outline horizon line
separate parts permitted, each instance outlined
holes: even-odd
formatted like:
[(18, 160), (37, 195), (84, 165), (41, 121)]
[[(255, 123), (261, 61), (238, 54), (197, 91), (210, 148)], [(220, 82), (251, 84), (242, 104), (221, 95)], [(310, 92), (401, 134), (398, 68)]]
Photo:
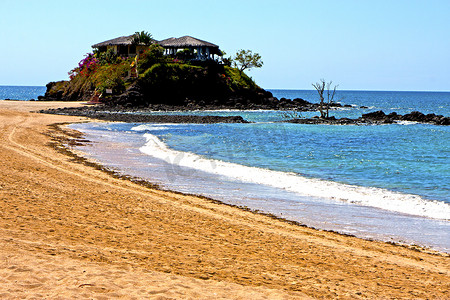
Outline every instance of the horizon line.
[[(450, 90), (393, 90), (373, 89), (337, 89), (336, 92), (343, 91), (351, 91), (372, 92), (443, 92), (445, 93), (450, 92)], [(314, 89), (298, 88), (263, 88), (266, 90), (280, 90), (299, 91), (315, 91)], [(0, 88), (1, 86), (18, 87), (46, 87), (46, 85), (34, 85), (22, 84), (18, 85), (12, 84), (14, 85), (8, 84), (0, 84)]]
[[(372, 92), (438, 92), (436, 93), (442, 92), (446, 93), (450, 92), (450, 90), (392, 90), (372, 89), (336, 89), (336, 92), (343, 91), (351, 91)], [(315, 91), (315, 89), (308, 89), (280, 88), (263, 88), (266, 90), (279, 90), (300, 91)]]

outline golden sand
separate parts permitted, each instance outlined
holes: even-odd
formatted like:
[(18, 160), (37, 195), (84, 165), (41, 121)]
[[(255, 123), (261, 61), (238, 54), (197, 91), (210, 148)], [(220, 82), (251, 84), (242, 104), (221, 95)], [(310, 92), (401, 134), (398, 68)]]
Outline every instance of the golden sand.
[(378, 242), (369, 241), (303, 227), (201, 198), (149, 188), (124, 179), (116, 178), (59, 151), (54, 141), (79, 138), (75, 132), (49, 124), (83, 121), (83, 118), (40, 114), (28, 112), (50, 107), (80, 106), (80, 103), (0, 101), (0, 298), (91, 298), (98, 299), (121, 298), (170, 299), (238, 299), (361, 298), (431, 298), (444, 299), (449, 296), (450, 284), (449, 256)]

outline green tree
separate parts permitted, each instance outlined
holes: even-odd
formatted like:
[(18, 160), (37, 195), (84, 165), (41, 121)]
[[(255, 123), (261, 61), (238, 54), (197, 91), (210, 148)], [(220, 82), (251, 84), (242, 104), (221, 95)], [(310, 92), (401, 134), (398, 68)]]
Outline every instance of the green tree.
[[(333, 100), (338, 86), (336, 84), (333, 88), (332, 85), (332, 81), (326, 83), (324, 79), (320, 79), (320, 81), (312, 84), (313, 86), (317, 91), (319, 95), (320, 100), (319, 105), (319, 109), (321, 116), (319, 117), (324, 118), (329, 118), (329, 108), (331, 103), (333, 103)], [(326, 100), (324, 94), (326, 91)]]
[(258, 68), (262, 67), (263, 63), (262, 58), (261, 60), (261, 55), (257, 53), (254, 53), (250, 50), (239, 50), (236, 54), (233, 60), (233, 63), (235, 67), (239, 69), (240, 72), (243, 72), (245, 69)]
[(142, 32), (135, 32), (135, 34), (133, 36), (133, 44), (139, 44), (150, 45), (154, 42), (153, 38), (151, 34), (145, 31), (140, 31)]
[(161, 46), (157, 44), (153, 44), (149, 46), (148, 50), (144, 51), (143, 53), (139, 55), (139, 59), (137, 65), (137, 71), (142, 74), (146, 70), (154, 65), (154, 64), (167, 62), (167, 59), (164, 55), (164, 48)]

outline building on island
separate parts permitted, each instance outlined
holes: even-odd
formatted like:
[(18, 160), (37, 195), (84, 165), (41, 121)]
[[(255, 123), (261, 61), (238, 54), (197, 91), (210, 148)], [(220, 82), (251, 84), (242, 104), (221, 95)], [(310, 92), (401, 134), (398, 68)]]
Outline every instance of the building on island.
[(141, 51), (143, 51), (149, 47), (145, 45), (136, 44), (133, 42), (134, 38), (134, 34), (129, 36), (124, 36), (109, 40), (99, 43), (92, 45), (92, 48), (96, 49), (100, 52), (105, 52), (111, 49), (119, 56), (134, 56)]
[[(191, 60), (216, 60), (216, 54), (218, 59), (224, 56), (218, 45), (189, 36), (184, 36), (179, 38), (170, 38), (160, 41), (154, 40), (154, 43), (161, 45), (164, 49), (164, 54), (172, 56), (183, 55), (183, 58)], [(148, 45), (134, 43), (134, 35), (130, 35), (116, 38), (92, 45), (92, 48), (96, 49), (101, 52), (105, 52), (111, 49), (118, 55), (122, 56), (131, 57), (148, 49)]]
[(175, 55), (179, 52), (187, 52), (191, 53), (192, 59), (199, 60), (204, 60), (215, 59), (215, 55), (216, 55), (222, 58), (223, 54), (220, 50), (218, 45), (189, 36), (185, 36), (178, 38), (170, 38), (160, 41), (159, 43), (165, 50), (165, 55)]

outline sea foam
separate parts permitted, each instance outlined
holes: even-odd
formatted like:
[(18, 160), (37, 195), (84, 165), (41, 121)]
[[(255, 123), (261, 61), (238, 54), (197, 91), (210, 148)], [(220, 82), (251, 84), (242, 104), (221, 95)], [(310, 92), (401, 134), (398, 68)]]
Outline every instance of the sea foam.
[(146, 132), (145, 136), (147, 142), (139, 151), (156, 158), (161, 159), (171, 164), (203, 171), (209, 173), (228, 177), (240, 181), (270, 186), (297, 193), (303, 196), (317, 197), (359, 205), (368, 206), (408, 214), (443, 220), (450, 220), (450, 205), (440, 201), (428, 200), (416, 195), (400, 193), (379, 188), (357, 186), (318, 179), (304, 177), (297, 174), (246, 166), (239, 164), (210, 159), (188, 152), (178, 151), (171, 149), (156, 136)]

